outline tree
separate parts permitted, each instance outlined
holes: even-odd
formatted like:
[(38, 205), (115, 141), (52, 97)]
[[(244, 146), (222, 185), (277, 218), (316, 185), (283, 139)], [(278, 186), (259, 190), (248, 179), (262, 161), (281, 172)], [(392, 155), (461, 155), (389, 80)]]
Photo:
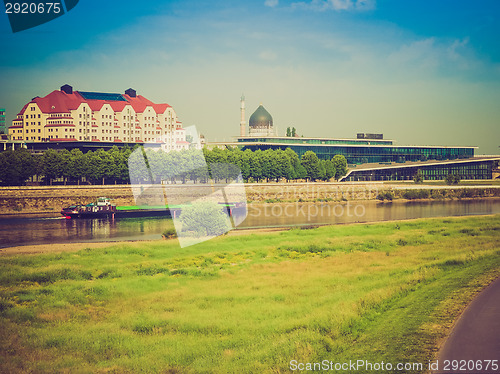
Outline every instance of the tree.
[(285, 151), (285, 155), (289, 158), (292, 169), (292, 172), (289, 178), (294, 180), (300, 178), (299, 173), (300, 164), (300, 160), (296, 152), (294, 151), (290, 148), (286, 148)]
[(323, 160), (322, 163), (324, 164), (325, 170), (325, 180), (327, 180), (327, 181), (331, 179), (336, 176), (335, 175), (336, 171), (333, 162), (330, 160)]
[(346, 175), (348, 170), (347, 167), (347, 162), (346, 158), (342, 155), (335, 155), (332, 159), (333, 164), (335, 169), (335, 179), (337, 180), (341, 178), (342, 176)]
[(311, 151), (306, 151), (303, 156), (302, 155), (301, 162), (302, 166), (306, 169), (307, 177), (311, 180), (315, 180), (321, 177), (320, 176), (319, 160), (315, 153)]
[(319, 179), (324, 181), (325, 179), (326, 181), (326, 170), (324, 162), (326, 160), (320, 160), (319, 163)]
[(413, 179), (416, 184), (419, 184), (423, 182), (423, 175), (420, 169), (418, 169), (416, 173), (413, 178)]
[(290, 160), (286, 152), (280, 149), (274, 151), (274, 155), (276, 162), (276, 180), (278, 181), (279, 178), (285, 178), (287, 181), (291, 179), (294, 173), (294, 170)]
[(461, 178), (460, 177), (458, 174), (448, 174), (445, 179), (447, 184), (450, 185), (455, 184), (459, 184)]
[(182, 232), (192, 232), (194, 236), (215, 236), (224, 234), (231, 229), (231, 225), (229, 219), (222, 206), (212, 201), (204, 201), (200, 202), (197, 202), (190, 206), (183, 208), (179, 218), (182, 223)]
[(37, 168), (37, 160), (26, 148), (20, 148), (14, 151), (10, 150), (6, 151), (0, 153), (0, 180), (2, 185), (21, 185), (25, 183), (27, 179), (35, 175)]
[[(130, 183), (133, 184), (141, 183), (149, 178), (149, 174), (145, 165), (145, 159), (143, 154), (141, 148), (138, 148), (132, 151), (127, 160), (127, 163), (130, 176)], [(92, 156), (90, 151), (86, 154), (88, 161), (89, 172), (90, 170), (91, 168)], [(88, 176), (91, 177), (89, 173)]]
[(84, 154), (80, 150), (75, 148), (75, 149), (71, 150), (70, 165), (70, 172), (69, 174), (72, 179), (76, 179), (79, 186), (81, 180), (85, 175), (87, 168), (87, 160)]
[(287, 127), (286, 132), (286, 137), (291, 137), (292, 135), (291, 136), (291, 131), (290, 127)]
[(61, 177), (63, 172), (63, 166), (62, 168), (63, 160), (61, 154), (57, 151), (53, 149), (49, 149), (44, 152), (43, 158), (43, 162), (42, 173), (47, 181), (48, 180), (50, 185), (52, 185), (52, 181), (53, 179)]
[(301, 164), (299, 164), (299, 165), (296, 172), (297, 179), (306, 179), (307, 177), (307, 171), (305, 167)]
[(262, 170), (260, 162), (260, 155), (262, 151), (260, 149), (254, 152), (252, 152), (252, 151), (248, 149), (243, 152), (246, 153), (249, 158), (249, 178), (251, 177), (253, 180), (259, 182), (262, 177)]
[(296, 131), (295, 127), (292, 127), (291, 134), (292, 137), (295, 137), (296, 135)]

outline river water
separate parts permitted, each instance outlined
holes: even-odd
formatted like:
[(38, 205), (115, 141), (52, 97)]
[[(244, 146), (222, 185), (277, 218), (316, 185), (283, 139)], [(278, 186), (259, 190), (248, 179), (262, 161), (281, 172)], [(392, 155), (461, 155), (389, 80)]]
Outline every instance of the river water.
[[(373, 222), (419, 218), (495, 214), (500, 213), (500, 199), (479, 199), (471, 200), (408, 202), (396, 201), (391, 203), (372, 201), (351, 201), (339, 203), (295, 203), (249, 204), (246, 218), (237, 228), (247, 228), (328, 224), (341, 224), (359, 222)], [(107, 219), (66, 219), (62, 217), (53, 218), (18, 218), (0, 219), (0, 248), (21, 245), (57, 243), (140, 240), (159, 239), (164, 229), (172, 223), (166, 218), (137, 218)]]

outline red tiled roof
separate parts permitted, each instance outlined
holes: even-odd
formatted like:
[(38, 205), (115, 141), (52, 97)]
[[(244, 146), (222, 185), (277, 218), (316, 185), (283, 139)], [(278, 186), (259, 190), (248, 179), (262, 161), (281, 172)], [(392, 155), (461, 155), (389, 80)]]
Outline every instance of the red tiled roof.
[(73, 124), (47, 124), (43, 127), (60, 127), (64, 126), (69, 127), (75, 127), (75, 125)]
[(92, 111), (99, 111), (104, 104), (109, 104), (115, 112), (121, 112), (127, 105), (131, 105), (133, 109), (136, 113), (143, 113), (148, 106), (153, 108), (156, 113), (163, 113), (171, 106), (168, 104), (156, 104), (142, 96), (131, 97), (126, 94), (121, 95), (128, 101), (118, 101), (98, 100), (84, 99), (82, 95), (76, 90), (72, 94), (68, 94), (62, 91), (56, 90), (42, 98), (38, 97), (35, 98), (24, 106), (18, 115), (23, 115), (29, 103), (36, 103), (43, 113), (70, 113), (71, 110), (75, 110), (83, 103), (87, 103)]
[(29, 103), (28, 103), (26, 104), (25, 104), (21, 110), (17, 115), (21, 115), (25, 113), (24, 112), (27, 107)]
[(191, 144), (189, 142), (185, 141), (176, 141), (176, 144)]
[(154, 103), (153, 108), (157, 114), (163, 114), (168, 109), (166, 108), (172, 107), (168, 104), (155, 104)]
[(23, 126), (21, 125), (13, 125), (9, 127), (9, 129), (12, 128), (23, 128)]
[(114, 139), (114, 142), (122, 142), (122, 140), (118, 139)]
[(115, 125), (114, 128), (122, 128), (119, 126)]

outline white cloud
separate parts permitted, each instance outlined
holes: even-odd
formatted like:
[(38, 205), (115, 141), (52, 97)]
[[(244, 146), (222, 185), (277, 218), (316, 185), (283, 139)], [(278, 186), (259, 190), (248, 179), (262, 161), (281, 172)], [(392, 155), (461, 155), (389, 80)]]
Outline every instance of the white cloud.
[(270, 50), (264, 50), (259, 53), (259, 58), (266, 61), (273, 61), (277, 59), (277, 57), (276, 53)]
[(426, 38), (428, 39), (416, 40), (409, 44), (402, 45), (399, 49), (393, 52), (388, 56), (387, 60), (393, 67), (406, 69), (415, 68), (422, 70), (432, 70), (440, 68), (445, 68), (448, 72), (453, 70), (458, 71), (472, 70), (478, 67), (479, 61), (474, 57), (469, 44), (469, 39), (441, 40), (434, 38)]
[(365, 11), (369, 10), (374, 9), (376, 4), (376, 0), (313, 0), (309, 2), (300, 2), (292, 3), (292, 8), (298, 7), (311, 9), (321, 11), (330, 10), (332, 9), (336, 11)]
[(266, 5), (264, 6), (272, 7), (276, 7), (278, 5), (279, 1), (280, 0), (265, 0), (264, 4)]

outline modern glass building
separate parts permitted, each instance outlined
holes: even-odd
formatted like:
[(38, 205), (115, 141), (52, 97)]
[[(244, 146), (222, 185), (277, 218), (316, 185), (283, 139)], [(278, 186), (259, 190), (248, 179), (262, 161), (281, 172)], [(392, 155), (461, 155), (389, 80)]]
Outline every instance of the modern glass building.
[(281, 149), (292, 148), (300, 157), (307, 151), (313, 151), (321, 159), (330, 159), (335, 155), (340, 154), (345, 156), (349, 164), (386, 163), (403, 163), (408, 161), (453, 160), (474, 157), (474, 152), (477, 147), (456, 147), (434, 146), (395, 146), (392, 140), (376, 139), (343, 139), (321, 138), (277, 137), (239, 137), (236, 144), (244, 150), (248, 149), (252, 150)]
[(1, 108), (0, 109), (0, 134), (6, 134), (5, 119), (5, 109)]
[(469, 159), (459, 160), (437, 161), (432, 161), (412, 163), (387, 165), (362, 165), (350, 167), (347, 175), (341, 179), (344, 181), (373, 181), (396, 180), (412, 180), (415, 175), (420, 172), (424, 180), (443, 180), (450, 174), (455, 175), (459, 175), (461, 179), (466, 179), (470, 180), (477, 179), (493, 179), (493, 170), (499, 165), (500, 157), (475, 157)]

